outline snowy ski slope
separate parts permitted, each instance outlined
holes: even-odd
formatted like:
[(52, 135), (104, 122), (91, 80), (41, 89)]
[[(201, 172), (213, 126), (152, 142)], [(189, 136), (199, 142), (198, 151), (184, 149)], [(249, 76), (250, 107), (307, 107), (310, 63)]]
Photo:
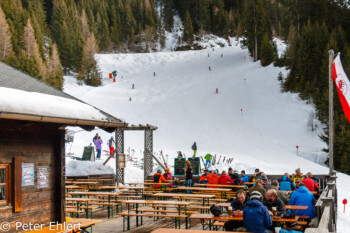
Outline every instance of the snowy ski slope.
[[(64, 91), (133, 124), (151, 124), (160, 127), (154, 134), (154, 152), (161, 151), (169, 156), (171, 162), (177, 151), (181, 150), (188, 156), (192, 156), (191, 145), (196, 140), (198, 147), (198, 155), (203, 156), (207, 153), (234, 157), (233, 168), (244, 169), (250, 174), (257, 167), (269, 174), (293, 173), (296, 168), (300, 168), (305, 173), (311, 170), (314, 174), (327, 173), (327, 168), (313, 162), (323, 160), (325, 155), (321, 150), (327, 146), (317, 136), (322, 133), (322, 126), (316, 120), (317, 130), (312, 132), (308, 126), (310, 112), (314, 111), (313, 107), (300, 100), (296, 94), (288, 93), (281, 93), (277, 77), (280, 71), (285, 77), (288, 72), (284, 69), (271, 66), (261, 67), (259, 62), (252, 62), (247, 51), (237, 46), (221, 48), (209, 49), (198, 51), (172, 52), (141, 54), (107, 54), (95, 55), (104, 78), (102, 87), (77, 86), (75, 78), (66, 77)], [(72, 149), (69, 144), (66, 148), (77, 156), (82, 155), (83, 147), (90, 144), (92, 137), (98, 132), (104, 141), (104, 149), (108, 149), (106, 143), (111, 135), (101, 130), (76, 133)], [(141, 158), (144, 132), (127, 132), (125, 139), (125, 148), (135, 148), (135, 156)], [(348, 198), (350, 177), (342, 174), (338, 173), (338, 201)], [(350, 213), (342, 214), (342, 206), (339, 202), (338, 232), (346, 232), (350, 227)], [(126, 180), (142, 180), (143, 171), (128, 164)], [(118, 75), (116, 82), (108, 79), (108, 74), (117, 69)], [(296, 145), (299, 145), (299, 153), (308, 159), (296, 155)], [(228, 168), (224, 164), (216, 166), (220, 169)], [(114, 159), (108, 163), (114, 167)], [(70, 128), (76, 131), (80, 128)], [(215, 93), (217, 87), (219, 94)], [(134, 83), (135, 89), (131, 88)]]

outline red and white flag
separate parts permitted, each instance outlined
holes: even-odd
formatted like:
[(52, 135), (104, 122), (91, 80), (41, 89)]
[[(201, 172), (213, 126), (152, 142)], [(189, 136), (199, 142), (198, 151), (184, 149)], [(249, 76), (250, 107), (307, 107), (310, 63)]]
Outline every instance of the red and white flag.
[(334, 81), (336, 85), (339, 96), (343, 110), (350, 124), (350, 83), (348, 78), (343, 69), (340, 58), (340, 54), (338, 54), (336, 58), (334, 60), (332, 64), (332, 76)]

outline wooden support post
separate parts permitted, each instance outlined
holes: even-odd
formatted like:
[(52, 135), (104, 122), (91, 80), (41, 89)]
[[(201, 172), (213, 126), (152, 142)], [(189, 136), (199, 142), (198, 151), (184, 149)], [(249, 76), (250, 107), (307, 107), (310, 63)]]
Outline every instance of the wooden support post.
[(13, 195), (11, 199), (12, 199), (13, 204), (14, 212), (18, 212), (22, 211), (22, 185), (21, 187), (22, 181), (22, 158), (20, 157), (14, 157), (13, 160), (13, 167), (12, 165), (13, 170), (12, 175), (13, 173)]

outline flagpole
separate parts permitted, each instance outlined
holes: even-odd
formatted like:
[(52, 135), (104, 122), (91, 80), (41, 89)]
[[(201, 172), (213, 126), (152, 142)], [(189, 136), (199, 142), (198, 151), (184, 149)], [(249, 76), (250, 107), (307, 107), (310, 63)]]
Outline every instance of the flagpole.
[(334, 58), (334, 52), (333, 50), (329, 50), (329, 171), (330, 175), (332, 174), (334, 169), (333, 158), (333, 131), (334, 133), (333, 124), (333, 86), (332, 69), (332, 65)]

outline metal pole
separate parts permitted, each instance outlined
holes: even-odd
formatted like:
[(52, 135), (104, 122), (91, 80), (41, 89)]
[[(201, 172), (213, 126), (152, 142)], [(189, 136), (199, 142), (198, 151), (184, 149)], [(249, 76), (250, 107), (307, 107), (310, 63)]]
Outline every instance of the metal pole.
[(331, 175), (334, 169), (333, 158), (333, 131), (334, 133), (333, 126), (333, 86), (332, 69), (332, 65), (334, 58), (334, 52), (333, 50), (329, 50), (329, 172)]

